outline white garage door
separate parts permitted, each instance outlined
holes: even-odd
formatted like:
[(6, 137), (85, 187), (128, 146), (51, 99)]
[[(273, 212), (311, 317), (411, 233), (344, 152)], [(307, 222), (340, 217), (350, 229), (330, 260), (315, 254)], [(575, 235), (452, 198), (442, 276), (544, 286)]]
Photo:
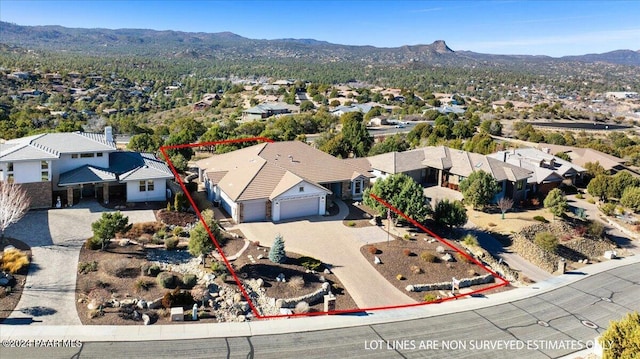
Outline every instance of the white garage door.
[(266, 219), (266, 202), (253, 202), (249, 203), (243, 203), (243, 222), (262, 221)]
[(318, 197), (314, 197), (310, 198), (306, 198), (282, 201), (280, 204), (280, 219), (282, 220), (292, 218), (307, 216), (318, 215), (319, 199)]

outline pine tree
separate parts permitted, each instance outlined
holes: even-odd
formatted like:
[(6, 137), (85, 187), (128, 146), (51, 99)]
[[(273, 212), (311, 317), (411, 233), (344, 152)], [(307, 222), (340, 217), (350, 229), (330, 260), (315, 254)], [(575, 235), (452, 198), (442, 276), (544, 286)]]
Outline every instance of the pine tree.
[(287, 259), (285, 251), (284, 241), (279, 233), (275, 238), (274, 242), (269, 252), (269, 258), (272, 262), (277, 263), (284, 263)]

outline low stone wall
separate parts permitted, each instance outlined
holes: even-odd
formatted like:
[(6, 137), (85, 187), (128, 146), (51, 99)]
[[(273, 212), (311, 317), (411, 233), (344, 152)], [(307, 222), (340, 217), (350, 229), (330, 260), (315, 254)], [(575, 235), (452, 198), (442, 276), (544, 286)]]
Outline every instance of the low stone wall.
[(582, 255), (582, 258), (566, 258), (574, 261), (578, 260), (588, 258), (592, 260), (602, 257), (605, 251), (614, 250), (618, 247), (615, 244), (607, 240), (596, 240), (586, 238), (582, 238), (565, 243), (560, 243), (570, 249)]
[(275, 305), (276, 303), (276, 308), (295, 308), (298, 303), (304, 301), (311, 305), (323, 299), (324, 295), (328, 294), (330, 289), (330, 285), (328, 282), (324, 282), (321, 288), (313, 292), (299, 297), (283, 299), (277, 299)]
[[(442, 283), (422, 284), (408, 285), (404, 290), (412, 292), (417, 292), (439, 290), (451, 290), (452, 286), (452, 282), (440, 282)], [(468, 287), (475, 285), (485, 284), (494, 282), (494, 278), (492, 274), (488, 274), (483, 276), (477, 276), (472, 278), (468, 278), (460, 279), (459, 288), (463, 288)]]
[(483, 263), (486, 266), (490, 268), (505, 279), (510, 282), (516, 282), (520, 281), (520, 277), (519, 272), (514, 270), (504, 263), (495, 258), (493, 255), (483, 248), (479, 246), (467, 246), (462, 242), (457, 243), (464, 247)]
[(523, 258), (544, 270), (550, 273), (554, 273), (558, 268), (558, 263), (561, 257), (555, 254), (547, 252), (528, 239), (519, 234), (512, 234), (512, 241), (511, 250), (517, 253)]

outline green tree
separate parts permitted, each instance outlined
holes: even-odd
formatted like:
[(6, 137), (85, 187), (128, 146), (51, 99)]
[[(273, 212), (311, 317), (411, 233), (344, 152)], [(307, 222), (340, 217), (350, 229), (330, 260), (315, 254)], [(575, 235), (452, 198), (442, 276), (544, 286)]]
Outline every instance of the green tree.
[(571, 162), (572, 160), (570, 156), (569, 156), (567, 152), (559, 152), (555, 154), (555, 156), (566, 161)]
[(284, 263), (287, 259), (285, 248), (284, 241), (281, 235), (277, 234), (268, 255), (270, 261), (274, 263)]
[(401, 152), (406, 150), (409, 148), (409, 144), (405, 139), (404, 135), (400, 134), (397, 134), (386, 138), (381, 142), (374, 144), (371, 148), (369, 152), (369, 156), (373, 156), (379, 154), (391, 152)]
[(437, 223), (451, 227), (455, 227), (464, 225), (467, 222), (468, 218), (465, 208), (461, 201), (455, 200), (457, 201), (450, 202), (447, 198), (437, 202), (434, 209), (433, 214), (433, 218)]
[(629, 208), (635, 212), (640, 212), (640, 187), (630, 187), (625, 189), (621, 198), (620, 201), (621, 204)]
[(629, 358), (631, 359), (640, 357), (640, 314), (637, 312), (631, 312), (619, 321), (611, 321), (609, 327), (601, 335), (599, 340), (604, 349), (603, 351), (603, 359), (608, 359)]
[(626, 188), (640, 186), (640, 180), (633, 176), (629, 171), (624, 170), (619, 172), (614, 175), (609, 183), (608, 190), (608, 197), (613, 198), (619, 199), (622, 197), (623, 193)]
[(594, 197), (599, 197), (601, 201), (606, 201), (608, 196), (609, 190), (608, 191), (609, 184), (611, 180), (611, 176), (600, 174), (594, 178), (590, 181), (587, 187), (587, 191)]
[(377, 211), (380, 215), (385, 216), (388, 208), (383, 205), (370, 196), (371, 193), (379, 197), (418, 222), (423, 222), (430, 213), (430, 207), (424, 193), (423, 188), (410, 177), (404, 174), (400, 173), (391, 175), (383, 179), (378, 179), (372, 187), (366, 189), (364, 193), (364, 203)]
[(300, 105), (300, 111), (302, 112), (306, 112), (311, 111), (315, 109), (315, 104), (314, 106), (313, 102), (306, 100), (307, 101), (303, 101)]
[(111, 240), (111, 239), (115, 237), (116, 233), (124, 233), (131, 229), (132, 225), (128, 223), (128, 217), (123, 216), (119, 211), (115, 212), (104, 212), (99, 220), (92, 223), (93, 236), (93, 240), (100, 243), (102, 251)]
[(594, 162), (587, 162), (584, 167), (587, 171), (587, 175), (592, 178), (594, 178), (599, 175), (606, 175), (607, 173), (603, 166), (601, 165), (600, 165), (599, 161)]
[(568, 205), (567, 200), (563, 192), (558, 188), (554, 188), (549, 192), (544, 200), (544, 207), (549, 209), (552, 214), (556, 217), (561, 217), (568, 209)]
[(497, 181), (487, 172), (480, 170), (471, 173), (469, 177), (462, 180), (459, 185), (459, 188), (463, 195), (466, 203), (470, 204), (475, 208), (482, 208), (491, 202), (495, 195), (500, 192), (500, 187)]
[[(215, 247), (213, 240), (209, 235), (202, 221), (199, 221), (189, 233), (189, 237), (188, 250), (191, 255), (195, 257), (202, 255), (206, 255), (212, 251)], [(201, 213), (202, 218), (211, 232), (214, 238), (221, 244), (222, 238), (219, 224), (214, 219), (213, 211), (209, 210), (206, 210)]]
[(373, 143), (373, 137), (369, 134), (365, 124), (364, 123), (362, 113), (358, 112), (350, 112), (341, 116), (342, 128), (342, 134), (343, 140), (349, 151), (356, 157), (363, 157), (367, 155)]
[(161, 137), (156, 135), (151, 135), (147, 133), (132, 136), (128, 144), (127, 143), (127, 148), (134, 151), (141, 152), (155, 153), (160, 147), (163, 141)]

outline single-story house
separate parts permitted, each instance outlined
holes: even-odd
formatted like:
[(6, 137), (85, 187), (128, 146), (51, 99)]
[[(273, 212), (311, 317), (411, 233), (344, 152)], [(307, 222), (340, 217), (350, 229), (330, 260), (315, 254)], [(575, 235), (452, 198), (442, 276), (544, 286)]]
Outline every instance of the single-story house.
[(242, 114), (243, 120), (264, 119), (273, 116), (292, 113), (293, 112), (292, 107), (295, 108), (295, 106), (291, 106), (287, 104), (281, 103), (263, 103), (243, 111)]
[(533, 193), (547, 194), (550, 190), (557, 187), (562, 183), (572, 184), (581, 183), (584, 174), (587, 170), (582, 167), (550, 154), (548, 150), (540, 150), (533, 148), (521, 148), (509, 150), (501, 151), (488, 156), (523, 168), (532, 171), (533, 175), (528, 180), (528, 185)]
[(585, 168), (587, 163), (594, 163), (598, 162), (605, 170), (612, 174), (625, 170), (629, 171), (635, 176), (640, 176), (638, 171), (628, 167), (625, 164), (626, 160), (602, 152), (594, 149), (569, 146), (546, 144), (540, 144), (538, 147), (542, 150), (549, 151), (549, 153), (557, 154), (557, 153), (562, 152), (566, 153), (571, 159), (571, 163), (584, 167)]
[[(505, 196), (518, 201), (525, 199), (527, 190), (526, 185), (528, 179), (533, 174), (529, 170), (480, 154), (453, 149), (444, 146), (420, 148), (403, 152), (390, 152), (366, 158), (375, 177), (372, 181), (389, 176), (390, 174), (403, 173), (411, 177), (417, 182), (424, 185), (437, 185), (457, 190), (460, 182), (475, 171), (484, 171), (488, 173), (500, 184), (502, 189), (494, 199), (496, 201)], [(362, 162), (358, 162), (360, 168), (364, 168)]]
[(31, 208), (47, 208), (56, 204), (58, 197), (69, 205), (73, 205), (75, 199), (86, 197), (101, 198), (105, 203), (109, 203), (110, 193), (122, 193), (127, 202), (163, 201), (167, 198), (166, 181), (175, 177), (167, 165), (152, 154), (116, 150), (111, 128), (107, 127), (104, 134), (76, 132), (70, 133), (48, 133), (10, 140), (0, 144), (0, 181), (7, 181), (21, 184), (31, 198)]
[(332, 110), (331, 114), (335, 116), (341, 116), (346, 113), (355, 112), (360, 112), (364, 114), (368, 113), (373, 107), (371, 104), (351, 104), (353, 105), (345, 106), (339, 106)]
[(224, 208), (236, 223), (268, 220), (277, 221), (299, 217), (325, 214), (332, 197), (360, 199), (371, 177), (365, 170), (364, 174), (347, 162), (336, 158), (299, 141), (263, 143), (228, 153), (216, 155), (196, 162), (200, 180), (204, 183), (208, 199)]

